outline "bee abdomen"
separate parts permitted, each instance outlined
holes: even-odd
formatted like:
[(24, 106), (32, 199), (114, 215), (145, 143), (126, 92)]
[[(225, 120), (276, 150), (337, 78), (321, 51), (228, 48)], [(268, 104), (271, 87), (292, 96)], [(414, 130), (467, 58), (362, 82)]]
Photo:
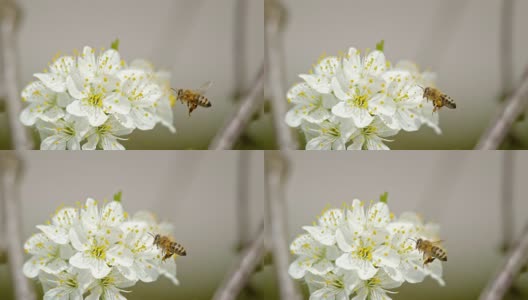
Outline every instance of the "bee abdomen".
[(210, 101), (205, 97), (204, 96), (200, 96), (198, 100), (198, 104), (201, 106), (206, 107), (210, 107), (211, 105)]
[(445, 261), (447, 261), (447, 256), (446, 252), (443, 249), (436, 247), (432, 249), (435, 256), (437, 258), (440, 260)]
[(186, 256), (186, 250), (183, 248), (184, 247), (176, 243), (172, 245), (172, 248), (173, 252), (181, 256)]

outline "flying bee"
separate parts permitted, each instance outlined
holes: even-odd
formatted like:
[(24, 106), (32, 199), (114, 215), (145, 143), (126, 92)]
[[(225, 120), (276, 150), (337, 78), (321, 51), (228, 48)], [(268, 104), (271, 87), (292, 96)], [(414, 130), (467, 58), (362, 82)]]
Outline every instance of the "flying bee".
[(423, 253), (424, 265), (426, 265), (434, 261), (436, 258), (442, 261), (447, 261), (447, 255), (445, 250), (440, 246), (441, 240), (437, 241), (431, 241), (419, 238), (419, 239), (415, 240), (416, 244), (416, 249)]
[(163, 257), (161, 261), (164, 261), (170, 257), (175, 254), (181, 256), (186, 256), (186, 251), (183, 246), (176, 242), (168, 236), (157, 234), (148, 233), (154, 238), (153, 245), (157, 245), (157, 248), (161, 249)]
[(211, 107), (212, 105), (208, 99), (204, 95), (208, 88), (212, 85), (212, 81), (207, 81), (209, 82), (204, 83), (201, 87), (195, 90), (187, 89), (176, 89), (172, 88), (176, 93), (176, 99), (181, 101), (181, 103), (186, 103), (189, 109), (189, 117), (193, 111), (199, 106), (204, 107)]
[(443, 93), (439, 90), (435, 88), (431, 87), (426, 87), (424, 90), (423, 97), (427, 99), (432, 101), (434, 107), (433, 112), (435, 112), (444, 106), (451, 109), (455, 109), (456, 105), (452, 98), (447, 95)]

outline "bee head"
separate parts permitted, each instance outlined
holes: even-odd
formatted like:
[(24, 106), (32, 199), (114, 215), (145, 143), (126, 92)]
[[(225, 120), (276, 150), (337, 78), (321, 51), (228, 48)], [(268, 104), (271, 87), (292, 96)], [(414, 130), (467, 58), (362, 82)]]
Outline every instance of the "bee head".
[(420, 237), (417, 241), (416, 239), (416, 248), (420, 248), (423, 242), (423, 241)]
[(149, 232), (148, 234), (152, 236), (154, 239), (153, 244), (157, 244), (159, 242), (160, 238), (160, 234), (157, 234), (155, 235)]
[(428, 87), (427, 86), (424, 90), (424, 94), (423, 95), (424, 97), (430, 93), (431, 89)]

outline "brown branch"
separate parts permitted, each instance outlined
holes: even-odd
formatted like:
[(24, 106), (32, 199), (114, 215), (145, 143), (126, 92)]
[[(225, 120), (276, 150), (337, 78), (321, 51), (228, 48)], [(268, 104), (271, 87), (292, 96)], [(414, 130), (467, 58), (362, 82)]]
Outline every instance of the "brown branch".
[(287, 161), (285, 156), (279, 151), (265, 151), (266, 176), (265, 178), (267, 191), (266, 228), (268, 232), (274, 262), (280, 289), (281, 299), (300, 300), (301, 298), (296, 286), (288, 272), (289, 260), (289, 253), (287, 227), (287, 212), (284, 192), (284, 188), (287, 172)]
[(228, 120), (224, 126), (213, 139), (209, 146), (209, 150), (220, 150), (231, 149), (251, 119), (254, 113), (262, 103), (264, 99), (263, 95), (264, 85), (264, 69), (262, 66), (257, 77), (248, 94), (241, 101), (238, 108)]
[(18, 150), (32, 149), (33, 143), (26, 129), (18, 119), (22, 110), (22, 104), (19, 95), (17, 62), (16, 35), (15, 31), (18, 14), (18, 8), (16, 4), (13, 0), (1, 0), (1, 18), (0, 29), (3, 64), (3, 73), (5, 82), (4, 86), (6, 90), (5, 92), (7, 104), (7, 109), (13, 147)]
[(247, 284), (253, 272), (261, 262), (266, 252), (264, 240), (264, 231), (262, 228), (257, 237), (248, 248), (241, 256), (240, 260), (236, 263), (234, 268), (224, 280), (215, 293), (213, 300), (235, 300), (241, 291)]
[(244, 94), (246, 90), (246, 68), (247, 53), (246, 44), (246, 19), (248, 12), (248, 0), (237, 0), (235, 6), (234, 38), (233, 60), (234, 66), (235, 93), (238, 97)]
[(510, 151), (504, 151), (503, 155), (502, 172), (502, 180), (501, 184), (502, 196), (502, 203), (501, 207), (502, 219), (502, 229), (503, 233), (502, 236), (503, 240), (501, 246), (504, 251), (506, 251), (510, 248), (513, 241), (514, 223), (513, 193), (514, 187), (513, 185), (514, 181), (513, 175), (514, 169), (514, 152)]
[(285, 98), (286, 91), (285, 90), (281, 64), (282, 56), (282, 39), (281, 22), (284, 15), (284, 7), (280, 4), (278, 0), (265, 0), (265, 36), (266, 58), (266, 72), (267, 77), (266, 88), (271, 99), (275, 132), (278, 145), (280, 150), (297, 149), (298, 145), (292, 130), (285, 122), (285, 118), (287, 111), (287, 102)]
[(515, 121), (526, 107), (528, 98), (528, 76), (525, 76), (519, 86), (504, 104), (500, 111), (490, 124), (490, 126), (481, 137), (475, 149), (480, 150), (490, 150), (497, 149), (508, 133), (508, 132)]
[(507, 256), (505, 263), (500, 270), (501, 270), (496, 277), (491, 280), (480, 296), (479, 300), (499, 300), (503, 298), (511, 286), (515, 278), (526, 263), (528, 259), (528, 226), (523, 233), (518, 244), (511, 250)]
[(239, 154), (238, 164), (237, 197), (237, 215), (238, 243), (237, 248), (244, 249), (250, 241), (250, 225), (249, 195), (249, 184), (250, 158), (251, 153), (247, 151), (240, 151)]
[(6, 226), (5, 230), (6, 246), (7, 253), (9, 258), (8, 263), (14, 287), (16, 299), (30, 300), (35, 299), (35, 295), (27, 279), (23, 273), (23, 265), (24, 261), (22, 245), (21, 219), (19, 190), (20, 174), (21, 169), (20, 162), (15, 152), (8, 152), (1, 155), (2, 173), (2, 198), (4, 206), (3, 209)]

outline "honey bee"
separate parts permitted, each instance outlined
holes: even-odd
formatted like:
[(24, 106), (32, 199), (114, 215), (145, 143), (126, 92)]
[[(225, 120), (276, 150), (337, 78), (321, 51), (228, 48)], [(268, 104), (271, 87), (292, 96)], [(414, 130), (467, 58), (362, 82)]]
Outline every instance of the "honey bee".
[(444, 106), (451, 109), (455, 109), (456, 105), (451, 97), (443, 93), (439, 90), (435, 88), (431, 87), (426, 87), (424, 90), (423, 97), (427, 99), (432, 101), (434, 107), (433, 112), (435, 112)]
[(431, 241), (419, 238), (415, 241), (417, 250), (423, 253), (424, 265), (426, 265), (434, 261), (436, 258), (442, 261), (447, 261), (447, 256), (446, 252), (440, 245), (441, 241)]
[(157, 245), (157, 248), (161, 249), (163, 257), (161, 261), (164, 261), (170, 257), (175, 254), (181, 256), (186, 256), (186, 251), (183, 246), (176, 242), (168, 236), (157, 234), (148, 233), (154, 238), (153, 245)]
[(209, 82), (204, 83), (201, 87), (195, 90), (187, 89), (173, 89), (176, 93), (176, 99), (181, 101), (181, 103), (186, 103), (189, 109), (189, 117), (193, 111), (199, 106), (204, 107), (211, 107), (212, 105), (208, 99), (204, 95), (208, 88), (212, 85), (212, 81), (207, 81)]

